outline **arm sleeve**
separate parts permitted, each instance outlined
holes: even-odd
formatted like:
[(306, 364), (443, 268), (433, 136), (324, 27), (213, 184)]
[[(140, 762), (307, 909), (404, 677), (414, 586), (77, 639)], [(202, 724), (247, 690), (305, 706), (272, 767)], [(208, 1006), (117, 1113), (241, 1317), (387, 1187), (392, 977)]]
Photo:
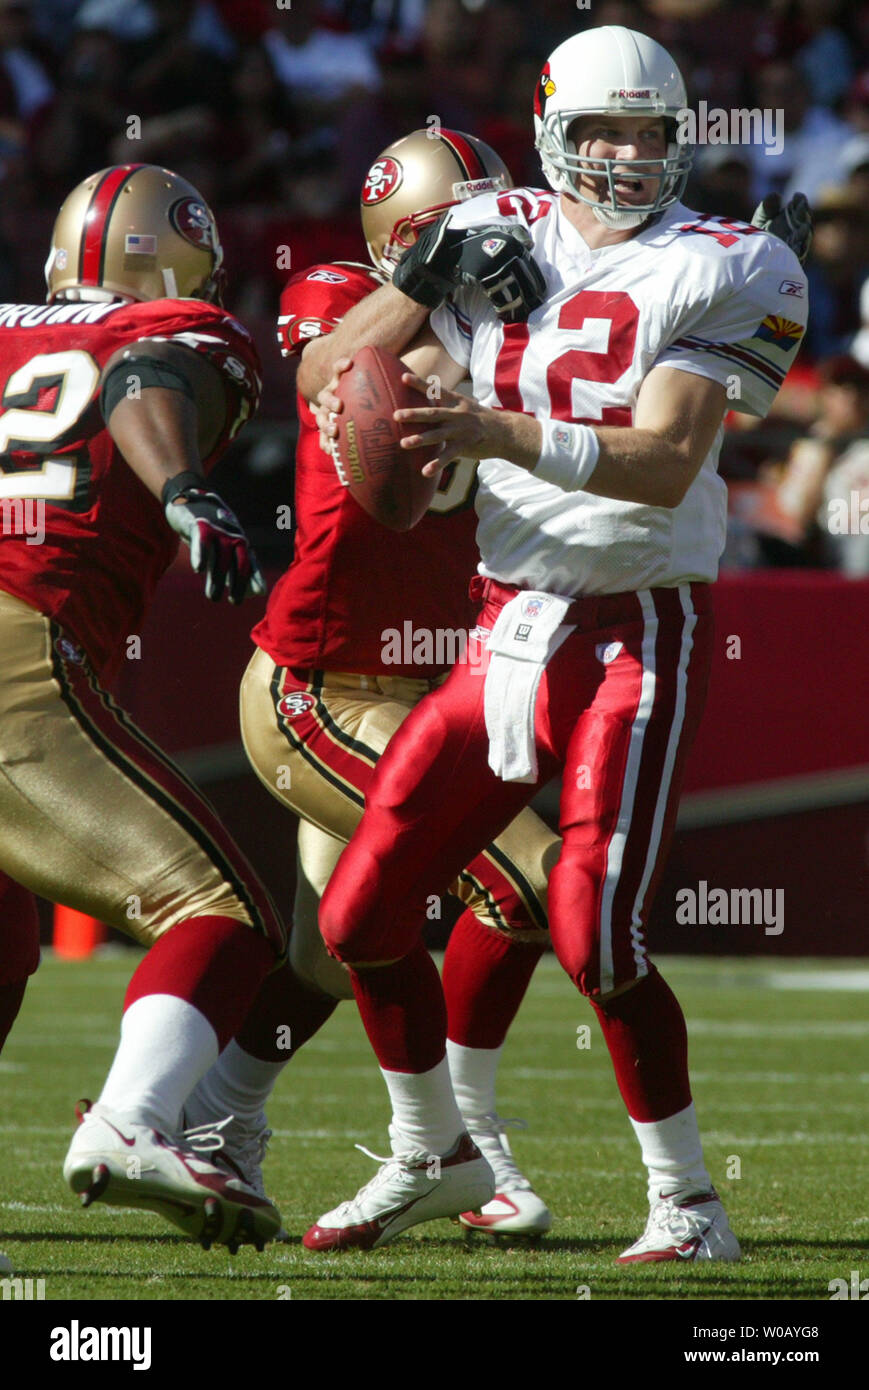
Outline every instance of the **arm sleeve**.
[(383, 282), (375, 272), (363, 267), (322, 264), (310, 267), (291, 278), (282, 291), (277, 326), (277, 339), (283, 356), (300, 356), (307, 342), (316, 337), (330, 334), (349, 309)]
[(698, 297), (698, 310), (680, 325), (679, 334), (658, 356), (654, 365), (666, 365), (715, 380), (725, 386), (732, 410), (761, 417), (766, 416), (803, 340), (808, 313), (806, 277), (793, 254), (776, 238), (764, 236), (744, 256), (726, 260), (720, 286), (711, 285), (708, 298)]

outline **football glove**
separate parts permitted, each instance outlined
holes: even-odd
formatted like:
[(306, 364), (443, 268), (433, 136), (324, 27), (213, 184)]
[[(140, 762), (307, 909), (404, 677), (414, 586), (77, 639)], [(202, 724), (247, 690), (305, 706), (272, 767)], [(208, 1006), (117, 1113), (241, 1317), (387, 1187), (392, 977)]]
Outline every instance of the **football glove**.
[(414, 300), (430, 309), (436, 309), (450, 293), (463, 284), (479, 286), (491, 301), (497, 314), (506, 322), (521, 322), (545, 299), (545, 283), (539, 269), (530, 254), (531, 236), (520, 224), (494, 224), (475, 230), (460, 230), (448, 227), (445, 216), (423, 229), (414, 245), (403, 255), (393, 274), (393, 285)]
[(161, 498), (170, 527), (189, 545), (192, 569), (199, 574), (206, 573), (205, 592), (208, 598), (215, 601), (220, 599), (226, 586), (230, 602), (239, 604), (249, 591), (263, 596), (267, 591), (266, 584), (246, 535), (237, 519), (217, 493), (208, 490), (205, 478), (188, 470), (169, 480), (164, 486)]
[(805, 195), (797, 192), (783, 208), (780, 194), (772, 193), (765, 196), (755, 211), (752, 220), (753, 225), (778, 237), (793, 251), (800, 263), (804, 264), (811, 248), (813, 233), (813, 223), (811, 209)]
[(469, 285), (478, 285), (490, 300), (499, 318), (506, 323), (524, 322), (532, 311), (545, 301), (546, 291), (545, 280), (531, 253), (532, 239), (527, 229), (519, 224), (501, 225), (495, 224), (479, 229), (467, 237), (460, 247), (458, 266), (461, 283)]
[(414, 244), (404, 254), (395, 269), (392, 279), (393, 285), (416, 302), (430, 309), (436, 309), (459, 283), (457, 268), (460, 248), (468, 233), (449, 228), (444, 215), (438, 221), (423, 228)]

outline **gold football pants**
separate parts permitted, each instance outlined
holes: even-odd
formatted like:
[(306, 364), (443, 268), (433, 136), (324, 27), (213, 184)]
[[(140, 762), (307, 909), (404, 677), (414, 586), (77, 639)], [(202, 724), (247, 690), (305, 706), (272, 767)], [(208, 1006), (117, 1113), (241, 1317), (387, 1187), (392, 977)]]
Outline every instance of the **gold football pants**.
[(0, 592), (0, 870), (39, 895), (87, 913), (149, 945), (179, 921), (203, 915), (222, 915), (250, 925), (282, 950), (284, 930), (269, 897), (207, 803), (188, 779), (136, 726), (99, 685), (81, 648), (56, 624), (22, 600)]

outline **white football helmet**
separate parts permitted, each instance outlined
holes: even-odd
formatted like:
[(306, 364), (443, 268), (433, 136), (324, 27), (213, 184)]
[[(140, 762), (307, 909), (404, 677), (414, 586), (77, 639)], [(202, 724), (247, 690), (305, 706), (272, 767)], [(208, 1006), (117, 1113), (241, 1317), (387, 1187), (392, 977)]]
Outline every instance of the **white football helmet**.
[[(693, 146), (676, 141), (676, 124), (687, 108), (686, 86), (673, 59), (659, 43), (640, 33), (618, 26), (601, 26), (574, 36), (562, 43), (552, 54), (539, 79), (534, 102), (535, 142), (548, 183), (557, 192), (565, 192), (590, 206), (602, 224), (617, 229), (636, 226), (681, 198), (693, 158)], [(629, 160), (591, 159), (579, 155), (575, 144), (569, 137), (570, 126), (579, 116), (604, 113), (615, 116), (661, 116), (667, 121), (668, 144), (666, 158)], [(614, 169), (638, 179), (658, 178), (657, 195), (651, 203), (620, 208), (616, 195)], [(606, 179), (610, 200), (601, 202), (578, 187), (581, 175)]]

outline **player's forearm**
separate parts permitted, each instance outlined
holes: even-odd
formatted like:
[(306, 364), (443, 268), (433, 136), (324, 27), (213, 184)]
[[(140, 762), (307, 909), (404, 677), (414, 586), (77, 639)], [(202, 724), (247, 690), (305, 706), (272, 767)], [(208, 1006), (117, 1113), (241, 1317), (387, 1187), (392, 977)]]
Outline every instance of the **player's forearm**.
[(304, 350), (296, 379), (297, 388), (306, 400), (313, 401), (333, 376), (334, 364), (341, 358), (352, 358), (355, 352), (365, 346), (380, 347), (397, 354), (413, 340), (426, 321), (429, 311), (387, 283), (376, 290), (350, 309), (331, 334), (311, 340)]
[(683, 446), (675, 444), (650, 430), (631, 428), (602, 427), (594, 430), (599, 446), (598, 460), (583, 490), (594, 495), (645, 505), (674, 508), (681, 503), (702, 462), (693, 458)]
[[(671, 508), (681, 502), (702, 460), (695, 462), (683, 444), (676, 444), (647, 429), (604, 427), (592, 430), (598, 445), (597, 461), (590, 476), (580, 487), (576, 486), (576, 474), (564, 469), (564, 491), (580, 490), (618, 500)], [(538, 476), (544, 433), (541, 423), (532, 416), (508, 411), (488, 411), (484, 448), (492, 452), (485, 456), (500, 457)]]

